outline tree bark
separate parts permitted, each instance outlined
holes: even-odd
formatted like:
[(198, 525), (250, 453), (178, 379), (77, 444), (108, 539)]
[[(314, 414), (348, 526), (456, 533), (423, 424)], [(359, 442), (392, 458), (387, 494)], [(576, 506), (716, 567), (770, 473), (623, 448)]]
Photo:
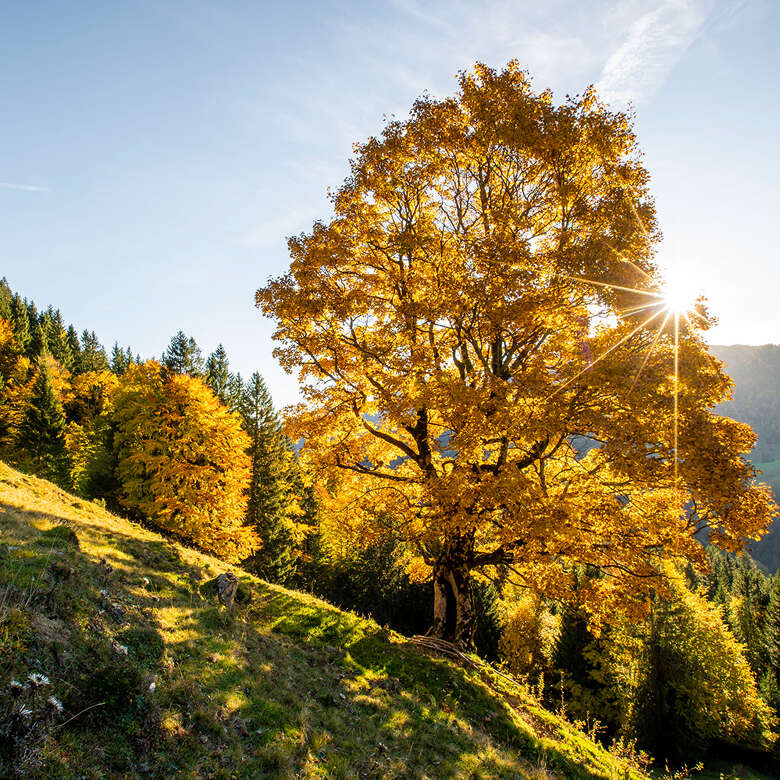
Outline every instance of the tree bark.
[(434, 621), (431, 633), (436, 637), (449, 641), (464, 650), (473, 650), (476, 625), (470, 574), (473, 561), (473, 534), (451, 536), (446, 542), (434, 565), (433, 581), (434, 585)]

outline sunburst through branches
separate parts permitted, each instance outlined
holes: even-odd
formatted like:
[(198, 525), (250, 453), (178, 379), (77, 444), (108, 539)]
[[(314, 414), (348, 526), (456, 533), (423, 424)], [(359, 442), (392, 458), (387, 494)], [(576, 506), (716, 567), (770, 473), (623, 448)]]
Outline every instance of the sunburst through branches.
[(636, 297), (634, 303), (619, 310), (617, 316), (618, 321), (625, 320), (640, 321), (633, 329), (594, 360), (584, 369), (573, 376), (557, 389), (556, 393), (562, 390), (642, 330), (649, 328), (655, 328), (655, 334), (648, 350), (632, 381), (631, 390), (635, 387), (642, 372), (651, 358), (663, 333), (670, 327), (673, 333), (673, 428), (672, 432), (674, 487), (678, 487), (679, 480), (678, 457), (679, 431), (679, 351), (681, 322), (687, 325), (700, 324), (705, 325), (709, 322), (699, 310), (700, 295), (692, 285), (681, 277), (670, 276), (665, 282), (650, 290), (598, 281), (582, 277), (569, 276), (568, 280), (621, 293), (628, 293)]

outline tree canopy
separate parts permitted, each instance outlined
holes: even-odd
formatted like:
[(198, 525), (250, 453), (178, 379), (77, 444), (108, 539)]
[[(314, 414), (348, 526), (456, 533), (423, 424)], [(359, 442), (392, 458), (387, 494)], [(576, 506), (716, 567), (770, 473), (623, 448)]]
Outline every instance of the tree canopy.
[(707, 529), (711, 541), (732, 550), (763, 534), (775, 505), (744, 457), (755, 441), (749, 427), (714, 414), (710, 408), (728, 396), (731, 383), (700, 337), (708, 316), (702, 306), (691, 318), (672, 318), (657, 294), (663, 283), (653, 258), (659, 235), (649, 184), (629, 115), (608, 110), (591, 89), (556, 106), (549, 92), (536, 93), (516, 62), (499, 72), (482, 65), (460, 75), (457, 95), (440, 101), (425, 95), (414, 104), (408, 121), (389, 121), (381, 135), (357, 146), (350, 176), (333, 196), (334, 218), (289, 241), (291, 270), (256, 292), (257, 305), (278, 323), (276, 353), (286, 370), (300, 370), (304, 401), (289, 414), (290, 436), (304, 439), (304, 453), (324, 479), (324, 523), (345, 538), (360, 544), (388, 531), (399, 532), (432, 571), (435, 586), (434, 627), (437, 634), (469, 646), (473, 632), (470, 572), (490, 565), (549, 596), (567, 597), (574, 564), (588, 564), (609, 575), (593, 579), (586, 604), (594, 614), (617, 601), (640, 608), (647, 590), (662, 581), (662, 558), (679, 555), (705, 563), (695, 535)]

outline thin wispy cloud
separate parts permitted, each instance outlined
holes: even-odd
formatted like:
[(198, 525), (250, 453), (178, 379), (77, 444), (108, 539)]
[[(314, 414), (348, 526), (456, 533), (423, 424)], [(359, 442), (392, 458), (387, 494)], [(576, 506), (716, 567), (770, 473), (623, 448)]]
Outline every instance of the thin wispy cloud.
[(653, 96), (663, 84), (674, 67), (701, 32), (715, 4), (714, 0), (666, 0), (640, 15), (630, 26), (623, 42), (606, 61), (597, 87), (600, 94), (607, 102), (618, 103), (642, 100)]
[(50, 188), (36, 185), (31, 185), (6, 182), (0, 182), (0, 188), (22, 191), (35, 192), (50, 192)]

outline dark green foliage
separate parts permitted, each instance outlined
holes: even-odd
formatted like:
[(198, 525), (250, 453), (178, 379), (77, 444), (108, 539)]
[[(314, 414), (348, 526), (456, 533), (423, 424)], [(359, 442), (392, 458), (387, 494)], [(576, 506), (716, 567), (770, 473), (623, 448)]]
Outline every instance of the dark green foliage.
[(11, 303), (13, 295), (12, 291), (5, 277), (0, 280), (0, 318), (2, 318), (11, 321)]
[(764, 665), (764, 638), (762, 634), (762, 626), (766, 607), (769, 601), (768, 582), (766, 577), (756, 568), (741, 567), (736, 570), (731, 590), (731, 608), (729, 612), (729, 622), (735, 635), (746, 647), (746, 656), (755, 675), (760, 678)]
[(229, 406), (230, 377), (229, 364), (226, 353), (222, 344), (219, 344), (216, 350), (207, 358), (205, 366), (205, 382), (224, 405)]
[(128, 368), (141, 361), (135, 359), (129, 346), (124, 351), (120, 348), (117, 342), (115, 342), (111, 353), (110, 370), (119, 377), (126, 372)]
[(338, 557), (318, 554), (313, 562), (309, 575), (312, 579), (310, 584), (315, 593), (342, 608), (372, 617), (379, 624), (389, 626), (407, 635), (425, 633), (431, 624), (432, 583), (412, 583), (401, 564), (402, 549), (394, 540), (387, 538), (375, 547), (353, 550), (350, 554)]
[(68, 464), (65, 446), (65, 418), (62, 407), (56, 395), (49, 370), (45, 363), (41, 363), (38, 368), (38, 372), (30, 404), (22, 420), (19, 430), (17, 444), (30, 458), (37, 473), (62, 485), (66, 482)]
[(71, 323), (66, 332), (66, 341), (68, 346), (68, 350), (71, 357), (71, 369), (78, 365), (81, 358), (81, 343), (77, 332), (74, 326)]
[(48, 337), (44, 326), (40, 320), (36, 318), (33, 322), (30, 329), (30, 338), (29, 349), (31, 358), (37, 358), (49, 352), (48, 343)]
[(231, 374), (228, 382), (227, 395), (227, 406), (232, 411), (236, 411), (240, 413), (245, 399), (245, 388), (243, 378), (239, 372)]
[[(298, 585), (308, 589), (338, 606), (370, 617), (377, 622), (407, 635), (425, 634), (431, 626), (432, 582), (411, 582), (403, 563), (403, 549), (397, 541), (388, 537), (375, 546), (355, 549), (348, 554), (336, 556), (325, 554), (314, 545), (312, 561), (303, 572)], [(498, 643), (502, 629), (498, 595), (493, 584), (477, 580), (474, 584), (474, 602), (477, 624), (475, 642), (478, 654), (489, 661), (498, 657)]]
[(96, 372), (109, 370), (109, 365), (105, 350), (100, 343), (94, 331), (91, 332), (85, 329), (82, 333), (80, 351), (74, 361), (73, 370), (75, 374), (80, 374), (88, 372)]
[(73, 365), (73, 357), (61, 314), (59, 310), (54, 310), (50, 306), (42, 316), (42, 322), (45, 332), (49, 353), (64, 367), (70, 370)]
[(14, 294), (11, 301), (11, 315), (10, 320), (12, 324), (17, 342), (24, 353), (29, 356), (29, 350), (31, 337), (30, 332), (30, 325), (26, 302), (23, 301), (18, 294)]
[(193, 337), (186, 336), (182, 331), (178, 331), (176, 335), (172, 338), (168, 348), (163, 356), (162, 362), (170, 372), (181, 374), (185, 374), (195, 377), (202, 377), (205, 369), (201, 351)]
[(261, 374), (255, 372), (246, 385), (241, 410), (244, 427), (250, 438), (251, 478), (247, 521), (255, 526), (262, 541), (262, 548), (252, 557), (250, 568), (268, 581), (286, 583), (294, 572), (293, 542), (290, 524), (294, 501), (291, 482), (296, 463), (291, 447), (281, 432), (281, 423)]

